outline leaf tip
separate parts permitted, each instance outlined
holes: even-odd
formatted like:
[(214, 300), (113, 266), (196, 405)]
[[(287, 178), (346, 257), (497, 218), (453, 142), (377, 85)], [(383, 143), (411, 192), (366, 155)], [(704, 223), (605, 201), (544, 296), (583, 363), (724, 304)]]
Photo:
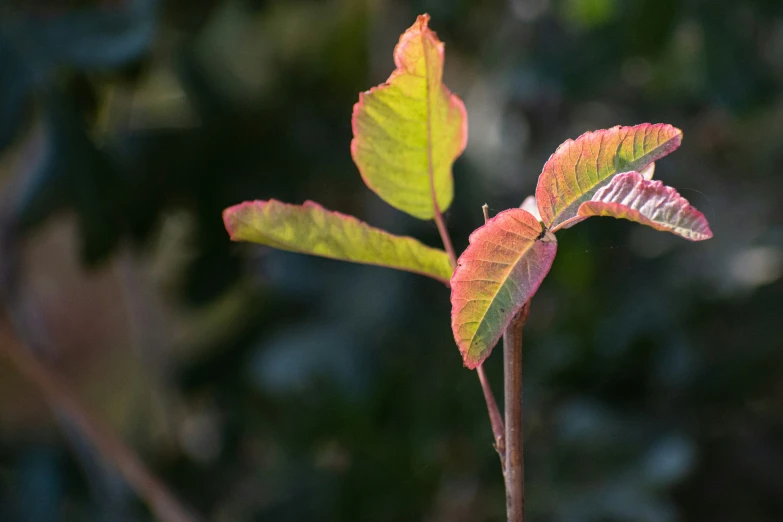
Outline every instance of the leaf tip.
[(269, 200), (259, 200), (247, 201), (228, 207), (222, 211), (222, 215), (224, 226), (229, 235), (231, 241), (240, 242), (248, 239), (241, 233), (248, 227), (242, 227), (243, 224), (247, 224), (245, 216), (252, 213), (253, 210), (260, 211), (270, 203), (281, 203), (273, 199)]
[(418, 26), (421, 30), (424, 30), (428, 28), (428, 24), (430, 20), (430, 16), (427, 12), (422, 14), (418, 15), (415, 23), (414, 26)]
[(610, 183), (597, 191), (591, 200), (584, 203), (580, 206), (576, 217), (570, 221), (575, 223), (591, 216), (605, 216), (630, 220), (653, 228), (657, 230), (670, 232), (691, 241), (701, 241), (713, 237), (705, 215), (695, 208), (672, 187), (664, 185), (660, 180), (645, 179), (639, 172), (632, 171), (617, 175)]
[(703, 213), (692, 207), (691, 207), (700, 217), (700, 221), (701, 229), (691, 237), (686, 237), (684, 238), (695, 242), (700, 241), (704, 241), (713, 238), (713, 232), (710, 227), (709, 223)]
[(667, 153), (678, 149), (681, 145), (683, 137), (683, 131), (680, 129), (669, 124), (649, 124), (652, 128), (657, 126), (667, 130), (671, 133), (671, 137), (669, 141), (666, 146)]
[(474, 360), (468, 356), (466, 351), (464, 351), (460, 347), (460, 352), (462, 353), (463, 359), (463, 366), (470, 370), (475, 370), (482, 361), (478, 359)]
[(222, 215), (224, 226), (230, 237), (231, 241), (238, 241), (236, 225), (236, 215), (249, 202), (244, 202), (239, 204), (230, 206), (223, 210)]
[[(429, 28), (430, 15), (426, 13), (417, 16), (416, 20), (400, 37), (398, 43), (395, 47), (393, 55), (395, 64), (398, 69), (409, 69), (409, 58), (405, 56), (409, 42), (418, 37), (425, 37), (435, 46), (442, 60), (444, 53), (444, 44), (438, 38), (436, 33)], [(399, 74), (399, 71), (394, 71), (389, 79), (387, 83), (391, 81), (395, 76)]]

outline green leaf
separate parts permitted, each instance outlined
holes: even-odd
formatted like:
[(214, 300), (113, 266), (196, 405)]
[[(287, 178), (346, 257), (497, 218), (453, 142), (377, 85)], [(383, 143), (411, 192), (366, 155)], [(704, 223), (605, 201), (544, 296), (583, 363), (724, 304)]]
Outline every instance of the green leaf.
[(459, 258), (457, 267), (451, 279), (452, 329), (466, 366), (473, 369), (485, 360), (514, 316), (534, 294), (548, 272), (555, 257), (557, 245), (554, 235), (548, 232), (544, 234), (541, 224), (528, 212), (522, 209), (514, 208), (500, 213), (470, 235), (470, 245)]
[(352, 156), (366, 184), (385, 201), (396, 208), (421, 219), (430, 219), (450, 206), (453, 196), (452, 164), (465, 148), (467, 140), (467, 115), (462, 101), (442, 84), (444, 57), (444, 45), (428, 27), (429, 15), (418, 16), (417, 21), (401, 37), (394, 51), (394, 60), (397, 68), (385, 83), (360, 95), (359, 101), (354, 107), (352, 124), (354, 137), (351, 144)]
[(410, 237), (396, 236), (362, 222), (351, 216), (327, 210), (310, 200), (300, 206), (270, 200), (247, 202), (227, 208), (223, 214), (224, 222), (232, 240), (258, 243), (289, 251), (320, 256), (345, 261), (382, 266), (426, 275), (447, 283), (452, 272), (448, 257), (444, 251), (429, 247)]
[(607, 216), (626, 219), (649, 226), (657, 230), (668, 231), (692, 241), (701, 241), (712, 237), (712, 232), (704, 215), (696, 209), (672, 187), (664, 186), (661, 182), (644, 179), (642, 174), (634, 172), (617, 175), (610, 183), (597, 191), (591, 200), (582, 204), (574, 221), (580, 221), (591, 216)]
[[(581, 204), (590, 200), (597, 190), (609, 183), (616, 174), (633, 171), (643, 171), (653, 162), (678, 148), (681, 142), (682, 132), (669, 124), (643, 124), (632, 127), (618, 127), (586, 133), (576, 139), (565, 141), (547, 161), (539, 178), (536, 191), (536, 199), (543, 222), (548, 229), (560, 228), (563, 223), (575, 217)], [(652, 177), (652, 171), (645, 174)]]

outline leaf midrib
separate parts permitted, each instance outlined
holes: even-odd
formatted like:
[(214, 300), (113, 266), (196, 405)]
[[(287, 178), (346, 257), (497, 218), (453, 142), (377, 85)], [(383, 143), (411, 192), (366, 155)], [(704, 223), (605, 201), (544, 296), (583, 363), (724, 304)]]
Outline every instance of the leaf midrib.
[(470, 339), (468, 346), (470, 350), (479, 331), (484, 326), (488, 313), (495, 303), (495, 301), (502, 288), (505, 288), (507, 282), (514, 269), (524, 256), (535, 244), (537, 240), (533, 240), (527, 248), (520, 252), (520, 253), (513, 263), (508, 264), (508, 269), (505, 275), (502, 279), (502, 283), (498, 287), (490, 299), (482, 299), (490, 302), (485, 311), (480, 321), (478, 321), (478, 326)]
[(430, 72), (428, 55), (425, 41), (426, 37), (422, 30), (420, 36), (425, 67), (425, 72), (426, 116), (427, 145), (428, 173), (430, 185), (430, 191), (433, 207), (433, 211), (436, 216), (441, 214), (436, 195), (435, 187), (432, 148), (431, 113)]

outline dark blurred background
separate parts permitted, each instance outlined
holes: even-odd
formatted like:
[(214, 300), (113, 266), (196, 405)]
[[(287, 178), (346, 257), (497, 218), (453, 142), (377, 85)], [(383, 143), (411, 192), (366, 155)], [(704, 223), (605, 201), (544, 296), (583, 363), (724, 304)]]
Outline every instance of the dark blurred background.
[[(415, 220), (387, 206), (364, 186), (349, 154), (350, 114), (359, 92), (385, 80), (393, 68), (392, 51), (399, 36), (424, 11), (446, 46), (446, 83), (465, 100), (469, 116), (469, 147), (455, 166), (456, 196), (446, 218), (458, 251), (466, 247), (468, 234), (482, 223), (482, 203), (493, 213), (518, 204), (533, 191), (542, 165), (560, 142), (592, 129), (649, 122), (670, 122), (685, 131), (682, 149), (658, 163), (656, 174), (707, 214), (716, 238), (697, 244), (620, 220), (594, 219), (559, 234), (559, 256), (533, 303), (524, 346), (528, 518), (533, 522), (778, 522), (783, 519), (783, 14), (781, 0), (488, 0), (484, 1), (304, 0), (4, 0), (0, 5), (0, 296), (6, 333), (55, 372), (97, 420), (111, 427), (182, 501), (213, 521), (501, 521), (504, 516), (504, 485), (476, 375), (464, 368), (450, 332), (448, 289), (424, 277), (230, 243), (221, 221), (221, 209), (244, 200), (274, 198), (296, 203), (311, 199), (384, 228), (439, 245), (435, 224)], [(0, 521), (149, 521), (155, 518), (62, 409), (48, 410), (37, 385), (0, 357)], [(485, 364), (497, 394), (502, 391), (500, 353)]]

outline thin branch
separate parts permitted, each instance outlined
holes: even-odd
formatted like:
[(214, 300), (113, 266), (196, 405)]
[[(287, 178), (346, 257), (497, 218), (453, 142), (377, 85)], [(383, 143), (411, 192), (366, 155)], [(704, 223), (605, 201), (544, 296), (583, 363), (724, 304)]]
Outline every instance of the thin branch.
[(442, 215), (436, 202), (434, 202), (435, 211), (434, 218), (445, 249), (449, 257), (452, 268), (456, 268), (457, 264), (457, 257), (448, 232), (443, 219)]
[(154, 476), (127, 446), (106, 427), (100, 424), (81, 404), (77, 397), (66, 384), (53, 372), (44, 366), (27, 348), (23, 346), (9, 333), (8, 328), (3, 325), (0, 329), (0, 355), (7, 357), (20, 373), (37, 386), (52, 410), (65, 412), (73, 423), (107, 461), (113, 463), (127, 483), (138, 495), (146, 501), (154, 516), (161, 522), (196, 522), (200, 520), (181, 504), (161, 481)]
[(488, 411), (492, 429), (495, 440), (495, 446), (500, 458), (502, 467), (505, 467), (505, 460), (504, 425), (502, 417), (490, 385), (487, 378), (482, 365), (478, 365), (476, 369), (482, 388)]
[(504, 472), (507, 503), (507, 516), (508, 522), (524, 522), (524, 463), (523, 440), (522, 397), (522, 332), (528, 317), (530, 305), (528, 301), (514, 318), (504, 333), (503, 339), (504, 349), (504, 388), (505, 422), (505, 447), (506, 451)]
[[(500, 458), (502, 467), (504, 468), (505, 453), (504, 436), (504, 429), (502, 417), (490, 385), (482, 365), (479, 365), (476, 370), (482, 389), (486, 404), (494, 437), (495, 441), (495, 448)], [(434, 184), (432, 187), (433, 203), (435, 214), (435, 220), (445, 248), (449, 256), (453, 268), (456, 268), (457, 262), (456, 255), (448, 231), (443, 221), (434, 193)], [(488, 207), (485, 203), (482, 208), (484, 213), (485, 223), (488, 219)]]
[[(457, 257), (447, 228), (437, 201), (432, 170), (430, 166), (430, 185), (434, 216), (433, 217), (443, 244), (449, 258), (452, 269), (456, 269), (457, 265)], [(449, 285), (450, 281), (446, 283)]]
[[(505, 452), (504, 433), (505, 429), (502, 417), (490, 385), (483, 368), (483, 364), (479, 364), (476, 370), (481, 384), (487, 407), (494, 437), (495, 437), (495, 446), (500, 458), (502, 468), (505, 468)], [(485, 223), (489, 220), (488, 209), (486, 202), (482, 207)]]
[[(3, 167), (14, 173), (11, 183), (0, 199), (0, 358), (6, 357), (18, 371), (39, 389), (55, 416), (64, 418), (67, 422), (61, 422), (64, 428), (74, 427), (89, 442), (108, 463), (113, 463), (119, 473), (138, 496), (146, 501), (152, 513), (159, 522), (196, 522), (200, 519), (188, 511), (144, 465), (129, 448), (107, 428), (96, 421), (82, 405), (76, 395), (57, 375), (38, 360), (30, 349), (12, 333), (14, 329), (2, 315), (4, 307), (12, 320), (21, 324), (29, 322), (19, 301), (19, 268), (18, 227), (10, 212), (18, 203), (28, 162), (40, 154), (40, 135), (45, 131), (40, 115), (36, 113), (33, 117), (31, 126), (11, 157), (11, 165), (4, 160)], [(30, 336), (29, 342), (40, 343), (34, 337)]]

